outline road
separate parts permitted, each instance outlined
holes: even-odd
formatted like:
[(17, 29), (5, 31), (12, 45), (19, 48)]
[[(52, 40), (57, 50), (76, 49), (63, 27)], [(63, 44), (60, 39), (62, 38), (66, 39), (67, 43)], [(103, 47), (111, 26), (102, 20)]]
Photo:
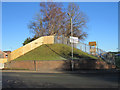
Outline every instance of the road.
[(119, 74), (117, 73), (48, 73), (32, 72), (2, 72), (2, 87), (5, 88), (118, 88), (118, 86), (120, 86), (118, 82), (119, 80)]

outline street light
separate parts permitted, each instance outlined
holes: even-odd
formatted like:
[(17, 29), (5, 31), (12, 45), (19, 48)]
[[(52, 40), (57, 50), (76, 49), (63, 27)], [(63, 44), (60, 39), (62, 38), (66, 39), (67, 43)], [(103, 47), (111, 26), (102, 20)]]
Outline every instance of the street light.
[[(73, 42), (71, 42), (72, 44), (71, 43), (72, 51), (72, 71), (74, 69), (74, 65), (73, 56)], [(70, 16), (71, 22), (71, 37), (73, 37), (72, 24), (72, 15), (71, 17), (70, 13), (66, 13)]]

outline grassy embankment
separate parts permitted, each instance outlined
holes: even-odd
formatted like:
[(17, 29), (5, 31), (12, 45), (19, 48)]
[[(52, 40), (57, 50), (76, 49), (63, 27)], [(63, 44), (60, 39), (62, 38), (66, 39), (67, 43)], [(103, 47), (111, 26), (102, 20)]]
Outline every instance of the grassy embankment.
[[(16, 60), (66, 60), (71, 59), (71, 47), (63, 44), (49, 44), (47, 45), (43, 45), (37, 48), (36, 48), (33, 50), (15, 59)], [(91, 59), (98, 59), (98, 58), (88, 54), (78, 49), (74, 48), (74, 52), (73, 50), (74, 54), (74, 59), (82, 58)]]

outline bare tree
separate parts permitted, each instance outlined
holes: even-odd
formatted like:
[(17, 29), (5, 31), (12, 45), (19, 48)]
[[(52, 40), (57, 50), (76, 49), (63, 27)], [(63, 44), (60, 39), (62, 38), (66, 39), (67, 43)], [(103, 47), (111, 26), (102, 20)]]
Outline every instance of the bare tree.
[(38, 14), (34, 20), (30, 22), (29, 27), (30, 28), (32, 33), (34, 33), (34, 37), (38, 37), (46, 35), (45, 32), (46, 32), (44, 27), (42, 19), (40, 15)]
[[(75, 36), (79, 38), (81, 40), (85, 39), (86, 36), (87, 38), (87, 33), (84, 31), (83, 30), (86, 26), (88, 19), (86, 15), (81, 11), (80, 10), (79, 6), (77, 4), (73, 3), (69, 3), (67, 10), (67, 11), (66, 15), (67, 13), (66, 27), (65, 36), (68, 36), (68, 38), (71, 34), (71, 19), (69, 18), (72, 18), (72, 23), (73, 27), (72, 25), (73, 29), (72, 28), (73, 31), (73, 36)], [(68, 14), (69, 12), (69, 16)]]
[(45, 28), (48, 33), (48, 35), (52, 35), (56, 34), (57, 35), (61, 35), (62, 34), (61, 30), (63, 29), (63, 24), (65, 13), (64, 11), (63, 13), (61, 6), (62, 8), (62, 4), (60, 3), (50, 2), (48, 3), (42, 3), (40, 4), (41, 8), (41, 12), (43, 15), (43, 20), (44, 24), (46, 27)]
[[(79, 6), (74, 3), (69, 3), (68, 8), (63, 8), (63, 7), (62, 3), (48, 2), (41, 2), (40, 5), (41, 9), (40, 7), (40, 14), (38, 15), (37, 16), (31, 23), (30, 21), (29, 28), (31, 29), (35, 36), (33, 37), (36, 38), (41, 36), (52, 35), (63, 36), (67, 37), (71, 36), (71, 23), (70, 18), (72, 18), (73, 27), (72, 31), (73, 29), (73, 36), (77, 36), (80, 40), (84, 40), (87, 35), (87, 34), (84, 30), (84, 29), (86, 26), (87, 20), (87, 16), (82, 12), (80, 10)], [(70, 15), (67, 14), (69, 13)]]

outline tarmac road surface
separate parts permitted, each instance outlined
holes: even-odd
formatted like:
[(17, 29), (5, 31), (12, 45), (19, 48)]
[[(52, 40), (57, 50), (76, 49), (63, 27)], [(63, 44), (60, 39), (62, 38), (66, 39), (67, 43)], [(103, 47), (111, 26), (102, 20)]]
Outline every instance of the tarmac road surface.
[(118, 73), (117, 72), (115, 73), (48, 73), (32, 72), (2, 72), (2, 88), (118, 88), (120, 86), (119, 83), (119, 77), (120, 77)]

